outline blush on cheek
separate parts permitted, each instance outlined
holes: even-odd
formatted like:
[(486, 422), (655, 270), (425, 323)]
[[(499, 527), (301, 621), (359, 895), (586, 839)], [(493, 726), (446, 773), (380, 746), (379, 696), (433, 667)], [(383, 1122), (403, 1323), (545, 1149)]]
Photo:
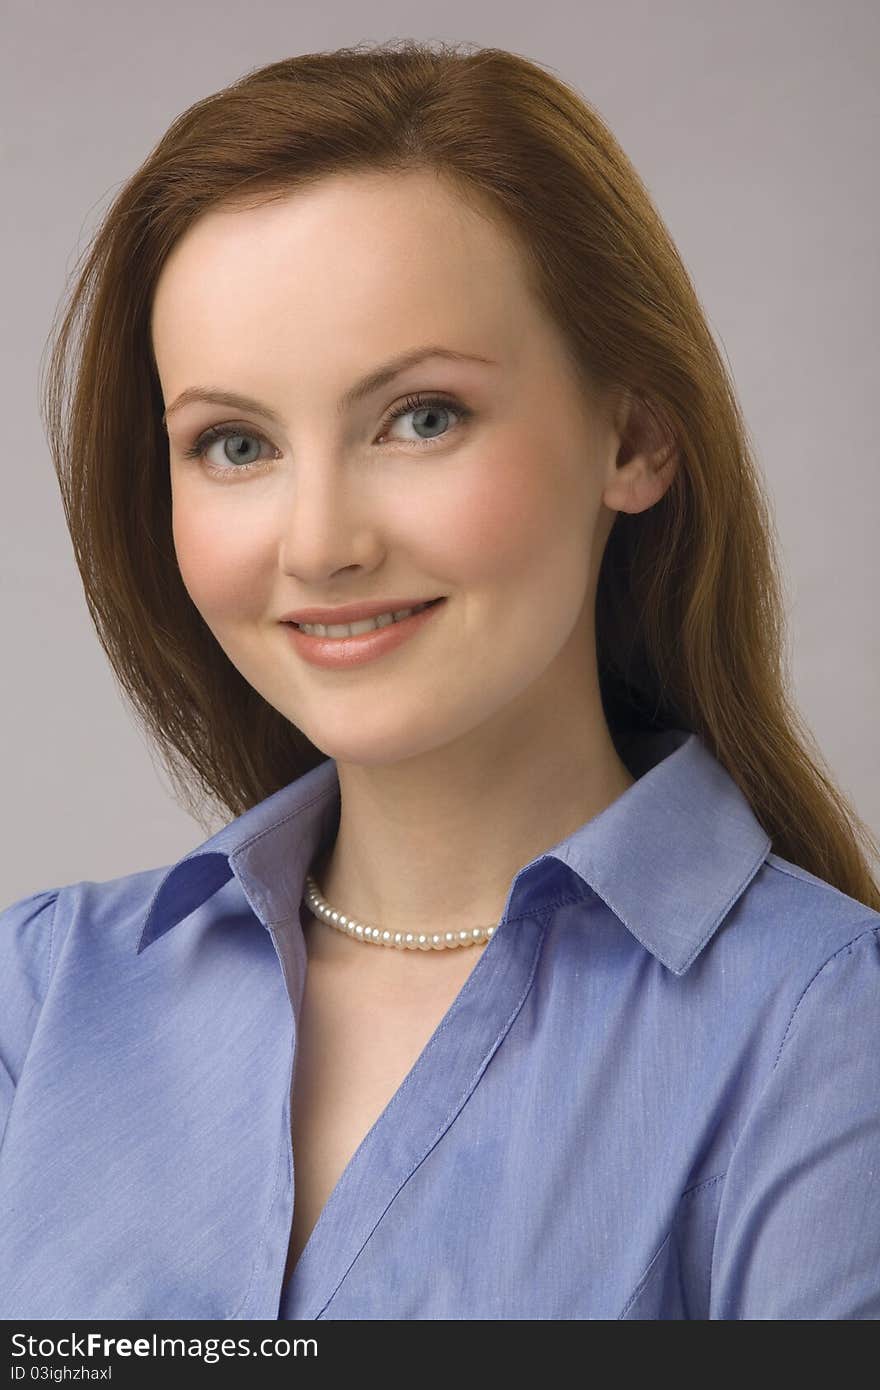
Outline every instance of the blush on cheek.
[(242, 538), (229, 529), (228, 523), (212, 525), (208, 515), (175, 510), (172, 529), (176, 556), (183, 583), (193, 602), (206, 621), (233, 616), (244, 607), (247, 593), (246, 577), (249, 570)]
[(516, 572), (534, 562), (536, 549), (551, 544), (554, 531), (559, 525), (553, 519), (551, 502), (552, 490), (541, 477), (539, 467), (533, 461), (507, 457), (498, 460), (498, 465), (479, 474), (468, 489), (446, 508), (446, 518), (450, 533), (455, 539), (455, 556), (473, 580), (498, 578), (506, 572)]

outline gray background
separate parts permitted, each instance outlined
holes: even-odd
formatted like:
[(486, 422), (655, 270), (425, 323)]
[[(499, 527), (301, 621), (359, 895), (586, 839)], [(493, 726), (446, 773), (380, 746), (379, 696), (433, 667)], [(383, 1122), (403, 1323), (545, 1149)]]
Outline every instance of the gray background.
[(880, 645), (878, 641), (880, 473), (877, 438), (878, 137), (880, 8), (874, 3), (726, 3), (583, 0), (527, 6), (483, 0), (323, 5), (254, 1), (240, 6), (154, 0), (148, 5), (79, 0), (67, 4), (6, 0), (3, 15), (2, 153), (6, 329), (2, 336), (3, 437), (0, 590), (3, 654), (1, 907), (31, 892), (87, 879), (101, 880), (172, 862), (206, 838), (200, 826), (175, 803), (157, 758), (122, 701), (87, 613), (38, 410), (38, 377), (47, 334), (74, 260), (117, 191), (181, 110), (256, 66), (293, 54), (391, 38), (445, 38), (508, 48), (549, 66), (599, 109), (645, 181), (680, 250), (734, 379), (774, 505), (786, 581), (790, 660), (796, 698), (839, 783), (874, 832), (880, 832)]

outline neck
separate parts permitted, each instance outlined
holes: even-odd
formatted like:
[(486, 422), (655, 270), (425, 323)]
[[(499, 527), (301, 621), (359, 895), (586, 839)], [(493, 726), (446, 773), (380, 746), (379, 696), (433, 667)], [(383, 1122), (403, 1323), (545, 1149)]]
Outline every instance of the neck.
[[(391, 932), (442, 932), (496, 923), (501, 919), (512, 881), (519, 869), (603, 811), (635, 781), (613, 747), (596, 686), (592, 718), (586, 718), (582, 703), (567, 710), (556, 705), (546, 719), (536, 719), (534, 708), (522, 712), (526, 727), (518, 727), (515, 708), (507, 710), (490, 735), (484, 724), (467, 738), (391, 764), (369, 765), (336, 761), (342, 797), (338, 835), (310, 867), (322, 896), (335, 910)], [(321, 922), (309, 922), (309, 954), (325, 959), (351, 959), (353, 951), (373, 957), (399, 954), (350, 940)]]

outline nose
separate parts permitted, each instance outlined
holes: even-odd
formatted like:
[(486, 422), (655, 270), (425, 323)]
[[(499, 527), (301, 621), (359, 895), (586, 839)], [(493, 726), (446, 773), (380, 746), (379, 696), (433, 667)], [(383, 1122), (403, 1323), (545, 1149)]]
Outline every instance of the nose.
[(284, 502), (284, 510), (280, 525), (280, 566), (285, 573), (299, 577), (304, 586), (319, 585), (327, 577), (353, 567), (370, 567), (382, 551), (375, 516), (369, 514), (369, 503), (362, 491), (358, 493), (353, 479), (336, 460), (318, 460), (313, 457), (307, 466), (300, 467), (291, 478)]

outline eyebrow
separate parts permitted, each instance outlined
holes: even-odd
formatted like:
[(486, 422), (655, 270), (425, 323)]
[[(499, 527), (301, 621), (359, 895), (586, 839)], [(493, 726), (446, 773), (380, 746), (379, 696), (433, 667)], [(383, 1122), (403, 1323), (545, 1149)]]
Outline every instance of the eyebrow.
[[(437, 345), (429, 345), (408, 351), (389, 360), (366, 375), (345, 392), (339, 401), (337, 408), (339, 414), (387, 384), (405, 370), (432, 356), (454, 361), (472, 361), (494, 366), (499, 364), (491, 359), (473, 354), (467, 354)], [(258, 413), (278, 426), (283, 424), (281, 417), (266, 404), (248, 396), (218, 388), (196, 386), (185, 389), (162, 415), (163, 424), (171, 413), (192, 402), (200, 401)]]

